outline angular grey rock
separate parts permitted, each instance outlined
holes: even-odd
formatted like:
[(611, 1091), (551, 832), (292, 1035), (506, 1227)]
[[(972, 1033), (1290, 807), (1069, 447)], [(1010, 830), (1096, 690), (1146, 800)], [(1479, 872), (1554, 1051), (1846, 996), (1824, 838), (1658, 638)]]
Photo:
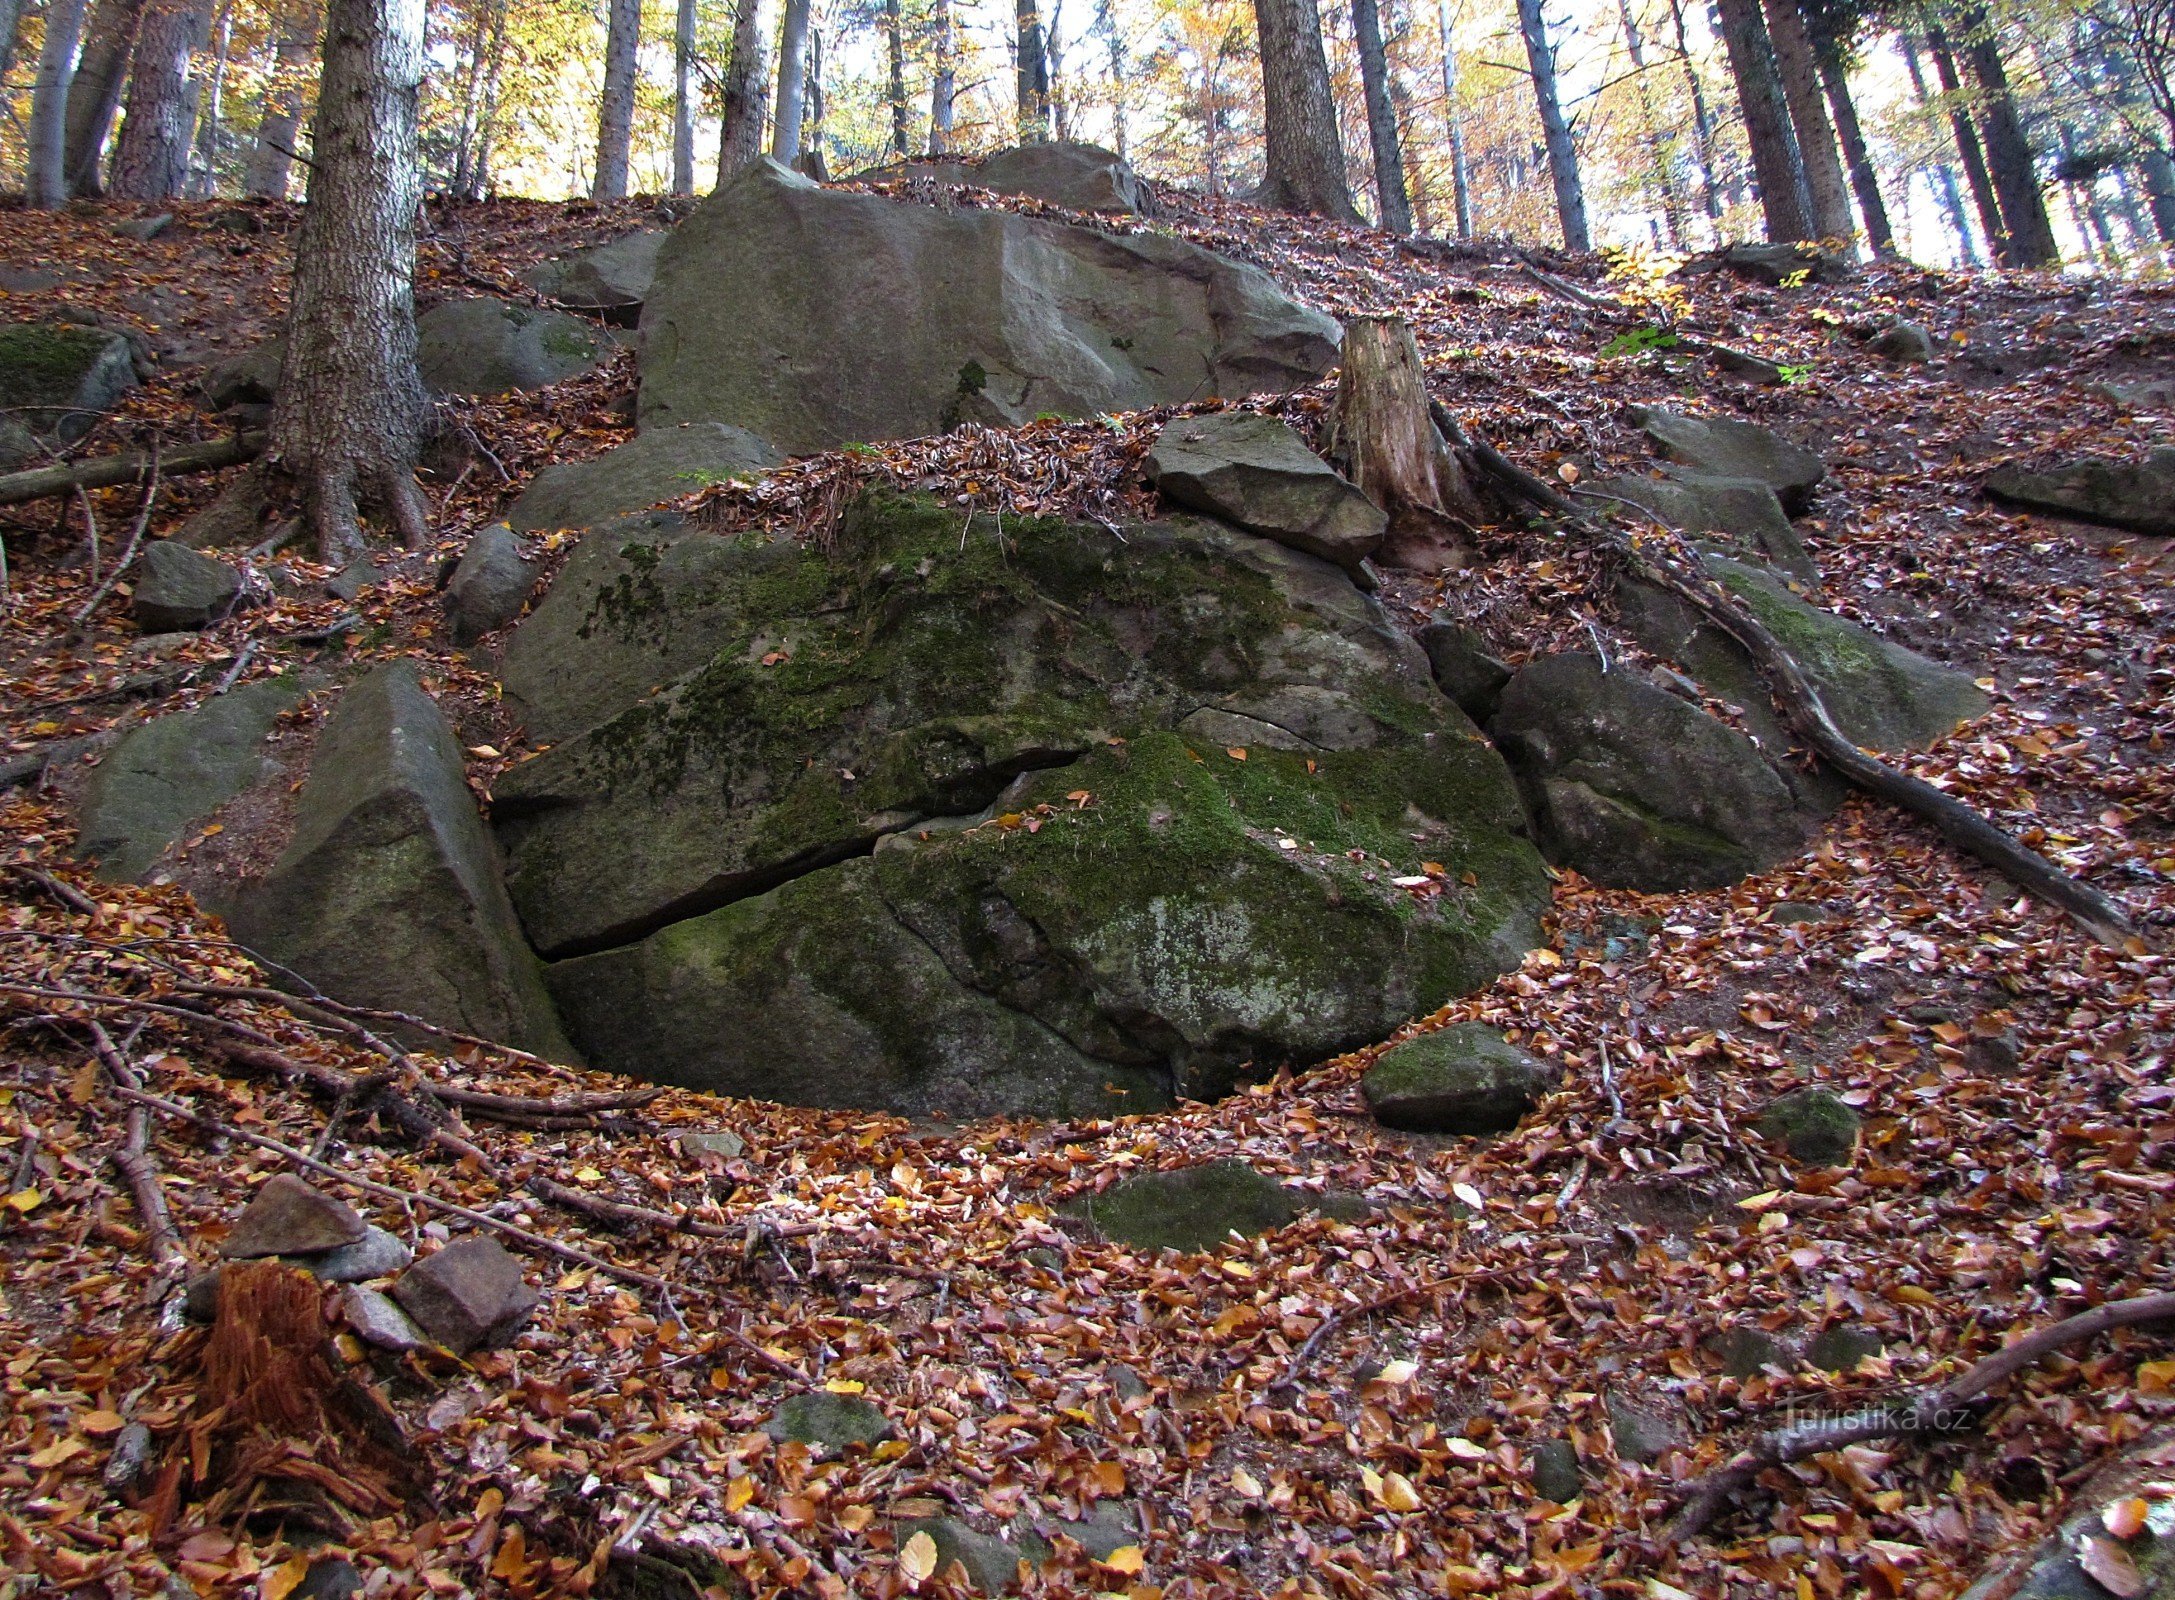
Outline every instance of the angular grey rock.
[(1583, 1489), (1583, 1473), (1577, 1451), (1567, 1440), (1545, 1439), (1536, 1444), (1531, 1453), (1531, 1477), (1535, 1492), (1543, 1498), (1562, 1505), (1578, 1499)]
[(1861, 1121), (1856, 1111), (1830, 1091), (1809, 1087), (1786, 1093), (1770, 1103), (1756, 1122), (1761, 1134), (1783, 1145), (1794, 1159), (1814, 1164), (1835, 1165), (1848, 1163), (1854, 1151)]
[(1809, 243), (1740, 242), (1729, 246), (1718, 255), (1719, 266), (1775, 287), (1791, 284), (1845, 282), (1854, 274), (1849, 264), (1839, 255)]
[(1790, 792), (1750, 739), (1630, 671), (1608, 671), (1590, 654), (1564, 654), (1536, 660), (1510, 681), (1490, 729), (1526, 796), (1543, 856), (1609, 887), (1660, 890), (1722, 887), (1801, 849), (1806, 833)]
[(676, 1142), (683, 1154), (699, 1159), (710, 1158), (721, 1160), (734, 1160), (745, 1152), (745, 1144), (740, 1135), (729, 1130), (684, 1132), (677, 1136)]
[(658, 253), (669, 235), (664, 230), (643, 230), (542, 263), (522, 273), (522, 280), (551, 300), (573, 309), (609, 313), (637, 312), (647, 296), (655, 274)]
[(358, 1243), (366, 1237), (367, 1225), (361, 1216), (339, 1199), (319, 1192), (291, 1174), (280, 1173), (261, 1185), (220, 1248), (228, 1259), (314, 1254)]
[(0, 325), (0, 413), (32, 435), (65, 443), (78, 439), (137, 382), (135, 360), (128, 337), (120, 332), (68, 322), (44, 323), (20, 322)]
[(1241, 410), (1173, 420), (1164, 426), (1145, 461), (1146, 474), (1169, 500), (1296, 549), (1352, 569), (1379, 547), (1387, 529), (1387, 517), (1362, 492), (1312, 452), (1289, 426), (1278, 419)]
[(1989, 474), (1983, 484), (1986, 493), (1999, 501), (2028, 510), (2094, 522), (2158, 537), (2175, 537), (2175, 446), (2151, 450), (2140, 463), (2088, 457), (2040, 473), (2007, 466)]
[(365, 1343), (397, 1353), (429, 1348), (432, 1341), (392, 1298), (378, 1290), (359, 1284), (349, 1287), (341, 1302), (342, 1315), (349, 1328)]
[(165, 232), (174, 220), (172, 212), (162, 212), (147, 217), (130, 219), (114, 223), (111, 230), (116, 236), (139, 242), (149, 242)]
[(766, 1422), (764, 1430), (775, 1442), (795, 1441), (840, 1451), (852, 1445), (873, 1445), (891, 1437), (894, 1431), (890, 1420), (876, 1404), (862, 1397), (812, 1390), (791, 1396), (781, 1403)]
[(364, 1237), (360, 1240), (309, 1258), (300, 1263), (323, 1281), (333, 1283), (361, 1283), (401, 1271), (413, 1262), (413, 1252), (397, 1235), (373, 1225), (367, 1227)]
[(968, 180), (996, 192), (1029, 196), (1076, 211), (1147, 214), (1153, 210), (1147, 188), (1126, 160), (1107, 149), (1087, 143), (1047, 141), (1013, 147), (983, 159)]
[(1935, 347), (1930, 333), (1920, 324), (1899, 319), (1882, 330), (1868, 344), (1869, 353), (1886, 360), (1902, 364), (1924, 364), (1934, 359)]
[(1818, 584), (1818, 570), (1772, 487), (1757, 478), (1720, 477), (1680, 470), (1667, 476), (1623, 476), (1595, 481), (1591, 491), (1626, 500), (1679, 531), (1721, 548), (1722, 553), (1764, 563), (1808, 585)]
[(0, 471), (13, 471), (36, 462), (42, 454), (39, 442), (33, 434), (10, 418), (0, 417)]
[(2110, 381), (2091, 385), (2093, 391), (2127, 409), (2154, 412), (2175, 411), (2175, 377), (2167, 378), (2150, 378), (2133, 381)]
[(1611, 1393), (1606, 1402), (1613, 1445), (1619, 1460), (1639, 1464), (1651, 1463), (1681, 1442), (1680, 1429), (1660, 1411)]
[(1709, 359), (1717, 369), (1743, 381), (1764, 386), (1780, 386), (1787, 380), (1781, 364), (1768, 358), (1722, 346), (1711, 346), (1708, 351)]
[(149, 544), (141, 555), (134, 581), (132, 616), (146, 634), (200, 629), (228, 614), (242, 594), (242, 578), (234, 568), (172, 540), (160, 540)]
[(410, 1266), (393, 1285), (392, 1296), (426, 1335), (458, 1354), (511, 1336), (538, 1300), (523, 1278), (521, 1263), (488, 1235), (469, 1233)]
[(126, 732), (96, 769), (85, 787), (79, 819), (77, 854), (98, 861), (102, 874), (117, 881), (139, 878), (194, 825), (257, 782), (271, 769), (266, 740), (280, 714), (299, 701), (301, 685), (283, 677), (243, 684), (188, 711), (153, 719)]
[(351, 561), (324, 584), (324, 591), (332, 597), (353, 602), (382, 579), (383, 571), (372, 558), (364, 554)]
[(1786, 512), (1799, 515), (1809, 506), (1812, 490), (1827, 474), (1821, 457), (1760, 425), (1729, 418), (1696, 417), (1655, 407), (1632, 407), (1626, 418), (1642, 429), (1665, 458), (1709, 478), (1755, 479), (1772, 489)]
[(1225, 1242), (1233, 1232), (1249, 1237), (1286, 1226), (1306, 1211), (1309, 1199), (1241, 1161), (1220, 1161), (1137, 1175), (1115, 1184), (1087, 1201), (1087, 1216), (1107, 1239), (1145, 1249), (1206, 1250)]
[(593, 528), (618, 515), (640, 511), (729, 479), (754, 476), (781, 464), (784, 458), (762, 440), (744, 429), (711, 421), (656, 426), (618, 447), (589, 460), (555, 464), (538, 472), (509, 513), (509, 523), (518, 530)]
[(1806, 1345), (1805, 1359), (1813, 1366), (1835, 1374), (1847, 1374), (1855, 1371), (1864, 1359), (1879, 1355), (1884, 1347), (1882, 1336), (1870, 1328), (1846, 1324), (1834, 1324), (1825, 1329)]
[(1459, 1135), (1483, 1135), (1511, 1130), (1555, 1084), (1561, 1069), (1510, 1044), (1499, 1032), (1482, 1023), (1468, 1022), (1421, 1035), (1388, 1049), (1361, 1080), (1361, 1092), (1375, 1118), (1384, 1125), (1410, 1131)]
[(1768, 1369), (1792, 1370), (1796, 1363), (1795, 1355), (1785, 1342), (1757, 1326), (1741, 1325), (1712, 1335), (1705, 1343), (1721, 1361), (1725, 1375), (1741, 1380), (1748, 1379)]
[(1437, 686), (1474, 721), (1484, 725), (1495, 714), (1502, 690), (1512, 677), (1511, 669), (1494, 654), (1490, 640), (1473, 628), (1439, 616), (1421, 629), (1418, 636)]
[(957, 1517), (944, 1516), (904, 1521), (897, 1526), (894, 1536), (895, 1548), (902, 1549), (916, 1534), (928, 1534), (937, 1554), (936, 1574), (941, 1578), (956, 1561), (965, 1571), (969, 1589), (983, 1595), (1000, 1595), (1018, 1586), (1022, 1551), (998, 1535), (979, 1532)]
[(563, 312), (541, 311), (491, 297), (442, 304), (417, 320), (418, 363), (425, 385), (435, 394), (486, 395), (545, 387), (593, 369), (612, 348), (612, 341), (590, 323)]
[(417, 1014), (425, 1020), (563, 1059), (571, 1056), (505, 893), (496, 852), (466, 784), (460, 748), (441, 714), (405, 662), (376, 670), (350, 687), (326, 725), (298, 800), (292, 840), (268, 874), (240, 889), (228, 917), (235, 937), (338, 998)]
[(521, 541), (506, 523), (497, 523), (478, 531), (470, 540), (441, 598), (450, 634), (456, 644), (464, 647), (518, 619), (536, 582), (537, 570), (523, 555)]
[(1044, 413), (1072, 416), (1292, 388), (1316, 378), (1335, 361), (1338, 325), (1294, 302), (1264, 274), (1176, 240), (1147, 234), (1122, 238), (995, 210), (945, 210), (816, 185), (765, 159), (704, 202), (665, 245), (642, 321), (641, 426), (708, 420), (742, 425), (791, 455), (831, 449), (844, 443), (925, 436), (969, 420), (1014, 426)]
[(284, 360), (285, 338), (275, 337), (208, 367), (199, 384), (208, 405), (216, 412), (242, 405), (268, 404), (274, 399)]

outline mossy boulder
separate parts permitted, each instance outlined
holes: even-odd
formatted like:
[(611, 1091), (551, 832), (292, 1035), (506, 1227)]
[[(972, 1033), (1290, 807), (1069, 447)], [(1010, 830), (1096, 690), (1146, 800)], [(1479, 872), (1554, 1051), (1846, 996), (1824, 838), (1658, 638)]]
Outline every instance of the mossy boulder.
[(0, 326), (0, 413), (26, 434), (58, 442), (73, 442), (138, 382), (129, 338), (119, 332), (69, 323), (13, 323)]
[(1853, 1109), (1830, 1091), (1808, 1087), (1780, 1095), (1762, 1112), (1757, 1125), (1763, 1135), (1783, 1145), (1794, 1159), (1813, 1164), (1835, 1165), (1847, 1162), (1854, 1151), (1861, 1120)]
[(1653, 891), (1724, 886), (1796, 852), (1806, 836), (1790, 792), (1748, 738), (1628, 670), (1609, 671), (1595, 656), (1574, 653), (1545, 657), (1522, 670), (1505, 689), (1490, 730), (1522, 785), (1544, 855), (1604, 885)]
[(144, 633), (151, 634), (201, 629), (225, 617), (242, 599), (243, 579), (234, 567), (173, 540), (157, 540), (146, 546), (133, 579), (132, 616)]
[(998, 1535), (977, 1531), (960, 1519), (948, 1516), (910, 1520), (897, 1525), (894, 1547), (903, 1549), (916, 1534), (927, 1534), (936, 1550), (936, 1573), (940, 1578), (956, 1563), (965, 1571), (968, 1589), (979, 1594), (998, 1595), (1018, 1586), (1020, 1562), (1027, 1553)]
[(1804, 1357), (1812, 1366), (1836, 1374), (1847, 1374), (1855, 1371), (1863, 1360), (1879, 1355), (1885, 1346), (1881, 1335), (1870, 1328), (1848, 1324), (1835, 1324), (1823, 1330), (1808, 1343)]
[(1560, 1069), (1510, 1044), (1501, 1033), (1481, 1023), (1467, 1022), (1421, 1035), (1387, 1050), (1361, 1080), (1361, 1092), (1374, 1116), (1385, 1125), (1411, 1131), (1466, 1135), (1499, 1133), (1514, 1127), (1555, 1083)]
[(1138, 1175), (1115, 1184), (1086, 1202), (1086, 1215), (1106, 1239), (1144, 1249), (1206, 1250), (1226, 1242), (1233, 1233), (1249, 1237), (1283, 1228), (1305, 1212), (1308, 1200), (1275, 1179), (1240, 1161), (1221, 1161)]
[(1813, 490), (1827, 474), (1821, 457), (1763, 426), (1731, 418), (1693, 416), (1656, 407), (1634, 407), (1628, 420), (1642, 429), (1664, 458), (1696, 474), (1721, 479), (1748, 479), (1767, 484), (1790, 515), (1806, 510)]
[(976, 167), (968, 181), (1000, 193), (1026, 195), (1077, 211), (1145, 214), (1153, 210), (1147, 187), (1124, 158), (1103, 147), (1081, 142), (1043, 141), (1009, 148), (988, 157)]
[(705, 421), (652, 429), (590, 460), (550, 465), (536, 475), (508, 515), (510, 524), (518, 530), (592, 528), (622, 514), (637, 512), (730, 479), (755, 476), (782, 463), (778, 453), (747, 430)]
[(1999, 501), (2028, 510), (2094, 522), (2153, 536), (2175, 537), (2175, 446), (2151, 450), (2140, 462), (2087, 457), (2039, 473), (2008, 466), (1989, 474), (1983, 483), (1986, 494)]
[(817, 1445), (840, 1451), (855, 1445), (873, 1445), (891, 1437), (894, 1430), (889, 1419), (878, 1405), (861, 1397), (824, 1391), (810, 1391), (788, 1397), (778, 1406), (764, 1426), (771, 1439)]
[[(1627, 501), (1673, 528), (1722, 549), (1722, 553), (1764, 563), (1806, 585), (1818, 584), (1818, 570), (1772, 487), (1758, 478), (1712, 476), (1695, 472), (1679, 472), (1664, 476), (1623, 476), (1592, 483), (1591, 491)], [(1632, 514), (1625, 519), (1636, 525), (1643, 520)]]
[(424, 383), (434, 394), (487, 395), (546, 387), (595, 368), (612, 347), (612, 340), (593, 324), (563, 312), (540, 310), (489, 297), (442, 304), (417, 320), (417, 360)]
[(518, 618), (537, 580), (537, 569), (524, 555), (521, 540), (506, 523), (497, 523), (478, 531), (471, 539), (449, 579), (441, 601), (454, 643), (466, 647)]

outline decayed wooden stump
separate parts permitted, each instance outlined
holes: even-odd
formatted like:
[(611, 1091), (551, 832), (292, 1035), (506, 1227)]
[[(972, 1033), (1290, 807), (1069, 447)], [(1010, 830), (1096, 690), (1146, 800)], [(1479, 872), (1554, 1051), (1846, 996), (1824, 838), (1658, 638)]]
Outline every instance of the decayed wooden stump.
[(1411, 330), (1397, 317), (1360, 317), (1346, 323), (1338, 387), (1328, 431), (1326, 453), (1389, 518), (1388, 534), (1376, 560), (1387, 565), (1434, 572), (1463, 564), (1470, 551), (1469, 531), (1486, 520), (1486, 511), (1465, 470), (1431, 420), (1419, 354)]

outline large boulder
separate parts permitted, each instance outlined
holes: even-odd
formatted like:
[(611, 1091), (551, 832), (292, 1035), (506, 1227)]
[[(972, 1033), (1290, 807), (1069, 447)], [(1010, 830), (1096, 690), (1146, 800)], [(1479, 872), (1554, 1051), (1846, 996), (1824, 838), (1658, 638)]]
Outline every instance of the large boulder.
[(1332, 319), (1296, 304), (1263, 273), (1166, 236), (1120, 237), (995, 210), (946, 210), (818, 185), (762, 160), (702, 204), (665, 245), (642, 321), (641, 426), (708, 420), (742, 425), (791, 455), (825, 450), (850, 442), (928, 436), (969, 420), (1015, 426), (1044, 413), (1075, 416), (1291, 388), (1317, 379), (1335, 360), (1338, 328)]
[(1145, 463), (1147, 475), (1170, 501), (1352, 569), (1380, 546), (1387, 528), (1387, 516), (1358, 489), (1312, 452), (1290, 427), (1276, 418), (1240, 410), (1174, 420), (1162, 429)]
[[(963, 517), (925, 501), (877, 499), (856, 508), (829, 559), (789, 543), (723, 539), (660, 519), (594, 534), (508, 651), (509, 690), (556, 744), (499, 779), (495, 802), (521, 913), (573, 1032), (601, 1066), (730, 1092), (960, 1113), (1045, 1109), (1147, 1105), (1227, 1087), (1240, 1063), (1314, 1059), (1369, 1039), (1517, 961), (1546, 895), (1502, 762), (1429, 681), (1424, 657), (1337, 568), (1223, 526), (1180, 517), (1128, 529)], [(620, 700), (581, 682), (585, 662)]]
[(2153, 450), (2140, 462), (2087, 457), (2040, 473), (2007, 466), (1994, 471), (1983, 481), (1986, 494), (2000, 501), (2028, 510), (2093, 522), (2154, 536), (2175, 537), (2175, 446)]
[(68, 323), (14, 323), (0, 326), (0, 415), (16, 426), (0, 442), (0, 469), (21, 465), (33, 456), (37, 438), (66, 443), (79, 438), (138, 381), (129, 339), (120, 332)]
[(268, 874), (241, 889), (228, 915), (236, 939), (340, 999), (409, 1012), (423, 1020), (565, 1059), (570, 1057), (537, 968), (506, 899), (494, 848), (466, 784), (460, 746), (410, 664), (379, 668), (351, 686), (326, 724), (299, 796), (293, 837)]
[(302, 690), (292, 679), (278, 678), (246, 683), (191, 710), (153, 719), (127, 732), (92, 774), (83, 794), (77, 851), (98, 862), (103, 875), (120, 881), (140, 877), (189, 829), (261, 779), (270, 767), (265, 742), (279, 714), (295, 704)]
[(1544, 855), (1606, 886), (1653, 891), (1724, 886), (1797, 851), (1805, 839), (1790, 791), (1748, 738), (1631, 672), (1606, 670), (1594, 655), (1562, 654), (1537, 660), (1509, 681), (1490, 730), (1525, 792)]
[(541, 263), (522, 274), (523, 281), (549, 299), (572, 309), (629, 316), (639, 311), (654, 278), (658, 253), (669, 234), (661, 230), (644, 230)]
[(434, 394), (487, 395), (545, 387), (591, 370), (610, 352), (612, 340), (593, 324), (562, 312), (542, 311), (491, 297), (442, 304), (417, 320), (418, 364), (424, 383)]
[(1772, 487), (1757, 478), (1719, 477), (1683, 471), (1669, 476), (1626, 476), (1596, 481), (1590, 491), (1625, 501), (1671, 527), (1731, 554), (1767, 564), (1807, 585), (1818, 584), (1818, 570)]
[(448, 581), (442, 600), (450, 634), (457, 645), (466, 647), (518, 618), (535, 584), (538, 570), (524, 555), (520, 538), (503, 522), (479, 530), (469, 542)]
[(614, 516), (639, 511), (735, 477), (756, 475), (780, 464), (783, 458), (763, 440), (741, 428), (699, 421), (652, 428), (620, 446), (588, 460), (555, 464), (538, 473), (508, 514), (511, 525), (520, 531), (592, 528)]
[(1818, 455), (1762, 426), (1735, 419), (1687, 415), (1655, 407), (1633, 407), (1628, 419), (1643, 430), (1664, 458), (1707, 478), (1753, 479), (1770, 487), (1787, 513), (1800, 514), (1808, 507), (1813, 489), (1826, 476), (1825, 464)]
[(997, 153), (982, 161), (970, 181), (997, 192), (1029, 196), (1076, 211), (1145, 214), (1152, 209), (1145, 185), (1125, 159), (1102, 147), (1086, 143), (1051, 141), (1017, 146)]

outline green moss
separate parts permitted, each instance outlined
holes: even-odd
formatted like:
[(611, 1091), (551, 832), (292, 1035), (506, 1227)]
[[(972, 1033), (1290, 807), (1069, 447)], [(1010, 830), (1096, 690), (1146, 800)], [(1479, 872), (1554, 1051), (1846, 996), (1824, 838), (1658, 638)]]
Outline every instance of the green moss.
[(1204, 1250), (1225, 1242), (1232, 1232), (1250, 1236), (1286, 1226), (1300, 1215), (1305, 1207), (1294, 1191), (1242, 1162), (1224, 1161), (1140, 1175), (1117, 1184), (1089, 1200), (1085, 1209), (1096, 1227), (1109, 1239), (1147, 1249)]
[(595, 353), (594, 341), (578, 330), (562, 326), (555, 326), (542, 337), (541, 346), (546, 353), (564, 360), (577, 362), (588, 361)]
[(790, 1396), (775, 1410), (765, 1429), (774, 1438), (843, 1449), (854, 1444), (872, 1445), (890, 1436), (893, 1428), (883, 1411), (873, 1403), (857, 1397), (817, 1391)]
[(1831, 1092), (1816, 1088), (1805, 1088), (1783, 1095), (1770, 1104), (1758, 1121), (1759, 1130), (1783, 1145), (1795, 1159), (1815, 1164), (1836, 1165), (1849, 1161), (1855, 1146), (1861, 1120), (1855, 1111)]
[(0, 405), (63, 405), (71, 399), (79, 382), (112, 342), (113, 334), (87, 326), (18, 323), (0, 326)]

